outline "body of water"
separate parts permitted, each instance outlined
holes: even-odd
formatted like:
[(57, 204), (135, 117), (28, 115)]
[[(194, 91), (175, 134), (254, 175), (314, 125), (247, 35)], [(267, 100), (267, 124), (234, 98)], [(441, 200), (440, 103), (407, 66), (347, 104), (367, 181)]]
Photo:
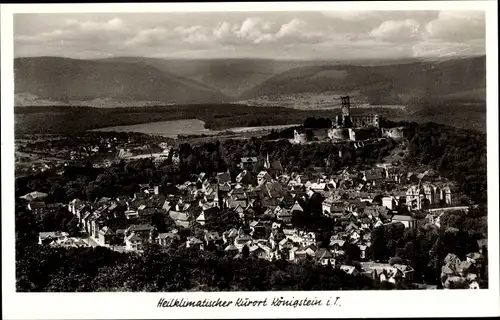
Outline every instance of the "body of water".
[(148, 123), (132, 125), (109, 127), (92, 130), (90, 131), (119, 132), (135, 132), (168, 137), (175, 138), (179, 135), (217, 135), (229, 131), (237, 133), (250, 132), (256, 131), (277, 129), (279, 130), (294, 126), (299, 126), (299, 124), (269, 126), (249, 127), (237, 127), (220, 130), (211, 130), (204, 127), (205, 123), (203, 121), (196, 119), (184, 119), (182, 120), (174, 120)]

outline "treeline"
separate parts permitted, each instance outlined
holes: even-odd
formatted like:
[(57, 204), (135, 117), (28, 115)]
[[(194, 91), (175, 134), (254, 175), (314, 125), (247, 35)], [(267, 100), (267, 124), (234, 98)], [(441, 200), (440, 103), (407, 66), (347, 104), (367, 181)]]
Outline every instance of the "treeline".
[(103, 248), (78, 248), (68, 249), (34, 246), (28, 246), (16, 249), (16, 287), (18, 292), (73, 292), (118, 291), (174, 292), (185, 291), (238, 291), (327, 290), (408, 289), (412, 288), (402, 285), (382, 284), (362, 275), (352, 276), (330, 266), (320, 266), (308, 261), (296, 264), (280, 260), (272, 262), (250, 257), (242, 257), (237, 260), (221, 251), (201, 251), (188, 249), (182, 246), (173, 246), (169, 248), (162, 248), (151, 244), (142, 255), (131, 253), (119, 253)]
[[(138, 107), (104, 108), (59, 106), (32, 106), (15, 108), (15, 134), (56, 134), (79, 133), (89, 130), (107, 127), (137, 124), (172, 120), (191, 119), (198, 119), (204, 121), (206, 129), (220, 130), (234, 127), (297, 124), (303, 123), (306, 118), (312, 114), (324, 119), (333, 118), (338, 114), (339, 110), (321, 110), (307, 111), (282, 107), (259, 107), (237, 104), (200, 104), (194, 105), (150, 106)], [(354, 109), (352, 113), (378, 113), (382, 115), (393, 116), (400, 113), (386, 108), (377, 108), (367, 109)]]
[(305, 111), (279, 107), (258, 107), (235, 104), (203, 104), (197, 105), (149, 106), (143, 107), (103, 108), (56, 106), (44, 106), (22, 107), (15, 108), (16, 118), (15, 134), (34, 133), (73, 133), (106, 127), (185, 119), (199, 119), (205, 122), (205, 127), (209, 129), (224, 129), (233, 127), (248, 126), (279, 125), (302, 122), (307, 115)]
[(427, 123), (417, 127), (414, 134), (411, 139), (408, 148), (409, 152), (407, 160), (413, 167), (429, 166), (437, 171), (443, 176), (453, 181), (457, 182), (459, 192), (466, 195), (476, 203), (487, 203), (487, 167), (486, 144), (486, 135), (477, 131), (460, 129), (432, 123)]
[[(414, 276), (416, 282), (424, 282), (430, 284), (441, 285), (440, 277), (442, 264), (444, 259), (448, 253), (456, 254), (462, 261), (466, 259), (466, 254), (479, 251), (479, 249), (477, 241), (486, 237), (482, 230), (486, 225), (469, 229), (467, 224), (455, 224), (456, 227), (461, 227), (465, 229), (450, 228), (450, 223), (446, 222), (447, 217), (439, 229), (436, 225), (426, 224), (421, 225), (416, 229), (406, 229), (402, 223), (395, 223), (386, 225), (373, 229), (371, 233), (372, 245), (368, 248), (366, 253), (367, 257), (376, 261), (386, 261), (394, 263), (406, 262), (410, 264), (415, 272)], [(481, 277), (486, 280), (487, 275), (485, 270), (482, 270)], [(482, 221), (482, 218), (477, 217), (475, 222), (478, 226)]]
[(331, 128), (332, 126), (332, 120), (327, 118), (324, 118), (308, 117), (304, 122), (303, 126), (306, 128)]

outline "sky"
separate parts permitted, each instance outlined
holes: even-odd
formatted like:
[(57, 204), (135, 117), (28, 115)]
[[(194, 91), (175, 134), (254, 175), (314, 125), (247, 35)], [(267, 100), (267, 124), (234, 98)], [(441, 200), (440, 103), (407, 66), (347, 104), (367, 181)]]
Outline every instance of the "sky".
[(243, 58), (298, 59), (371, 59), (478, 55), (485, 54), (485, 21), (484, 12), (478, 11), (337, 11), (311, 12), (281, 11), (277, 12), (197, 12), (175, 13), (113, 13), (18, 14), (14, 15), (14, 53), (16, 57), (37, 56), (56, 56), (85, 59), (131, 56), (170, 58)]

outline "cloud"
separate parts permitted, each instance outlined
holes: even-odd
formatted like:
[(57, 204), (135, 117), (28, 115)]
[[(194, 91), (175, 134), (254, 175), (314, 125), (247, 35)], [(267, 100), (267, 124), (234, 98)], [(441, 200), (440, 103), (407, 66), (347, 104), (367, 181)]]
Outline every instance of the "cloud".
[(247, 56), (268, 58), (287, 57), (334, 59), (357, 57), (417, 56), (451, 54), (455, 52), (484, 52), (484, 16), (481, 12), (397, 11), (334, 11), (330, 12), (285, 12), (281, 14), (241, 13), (125, 14), (96, 14), (23, 15), (15, 18), (15, 55), (50, 55), (79, 57), (84, 58), (110, 54), (119, 55), (202, 57), (238, 57)]
[(465, 41), (485, 38), (485, 16), (483, 11), (441, 11), (436, 19), (433, 20), (428, 23), (425, 28), (427, 32), (426, 36), (429, 38), (457, 42), (461, 42)]
[(407, 19), (399, 21), (385, 21), (375, 28), (370, 32), (370, 36), (386, 41), (402, 42), (412, 40), (419, 34), (420, 24), (416, 21), (412, 19)]
[(370, 11), (366, 10), (368, 11), (326, 11), (322, 12), (323, 15), (329, 17), (347, 21), (352, 21), (368, 19), (382, 17), (384, 16), (384, 11)]
[(261, 30), (263, 27), (264, 22), (263, 20), (259, 18), (255, 18), (251, 17), (252, 18), (247, 18), (241, 25), (240, 29), (237, 31), (237, 35), (242, 38), (253, 38), (257, 37), (261, 34)]
[(141, 31), (136, 35), (130, 39), (126, 40), (125, 46), (129, 47), (131, 46), (146, 45), (150, 45), (154, 44), (159, 43), (166, 40), (171, 34), (167, 29), (159, 27), (160, 28), (146, 29)]
[(305, 22), (298, 19), (294, 19), (289, 22), (285, 24), (282, 25), (280, 29), (276, 35), (277, 38), (282, 38), (287, 36), (292, 35), (292, 36), (299, 33), (300, 32), (300, 28), (304, 26), (306, 24)]
[(232, 23), (227, 22), (224, 22), (220, 23), (214, 28), (213, 33), (214, 36), (219, 39), (228, 37), (232, 35), (235, 27), (238, 27), (235, 25), (230, 24)]
[(484, 45), (478, 41), (474, 41), (471, 43), (466, 43), (446, 42), (434, 40), (432, 41), (426, 41), (420, 42), (412, 46), (414, 57), (434, 57), (457, 56), (476, 55), (480, 55), (484, 54)]
[(97, 22), (88, 20), (81, 22), (75, 19), (65, 19), (61, 27), (53, 30), (43, 32), (33, 35), (20, 35), (15, 38), (16, 41), (27, 43), (47, 43), (48, 45), (52, 42), (66, 41), (70, 42), (91, 40), (99, 42), (100, 41), (107, 41), (114, 42), (116, 39), (127, 35), (130, 31), (122, 20), (118, 18), (114, 18), (107, 21), (101, 22)]

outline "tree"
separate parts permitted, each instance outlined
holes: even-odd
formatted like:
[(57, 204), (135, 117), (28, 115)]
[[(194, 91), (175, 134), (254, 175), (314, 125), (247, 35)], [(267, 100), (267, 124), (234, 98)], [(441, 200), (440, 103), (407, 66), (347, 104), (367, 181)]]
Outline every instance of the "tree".
[(242, 249), (242, 257), (244, 258), (248, 258), (250, 253), (249, 250), (248, 246), (246, 245), (244, 245)]
[(353, 261), (359, 261), (361, 258), (361, 252), (360, 248), (356, 245), (351, 243), (348, 243), (345, 250), (347, 258), (352, 262)]

